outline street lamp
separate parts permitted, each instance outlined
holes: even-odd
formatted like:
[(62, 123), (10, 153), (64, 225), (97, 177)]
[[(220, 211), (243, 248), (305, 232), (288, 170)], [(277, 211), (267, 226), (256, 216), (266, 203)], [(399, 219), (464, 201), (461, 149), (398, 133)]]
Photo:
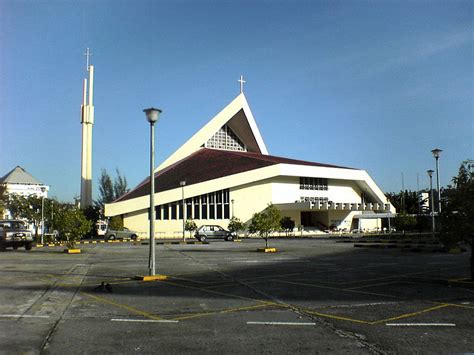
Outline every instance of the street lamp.
[(150, 123), (150, 195), (149, 234), (150, 241), (149, 256), (149, 275), (151, 276), (155, 275), (155, 242), (154, 221), (155, 217), (154, 208), (154, 189), (155, 191), (154, 182), (154, 124), (157, 122), (162, 111), (159, 109), (153, 108), (145, 109), (142, 111), (145, 112), (147, 121)]
[(436, 175), (437, 181), (438, 201), (438, 214), (442, 213), (441, 212), (441, 196), (440, 189), (439, 170), (439, 161), (440, 153), (443, 151), (440, 149), (436, 148), (431, 151), (436, 161)]
[(41, 189), (42, 195), (41, 215), (41, 243), (43, 246), (44, 238), (44, 194), (46, 190), (46, 187), (43, 186), (39, 189)]
[(432, 225), (432, 235), (434, 238), (435, 232), (435, 226), (434, 207), (434, 200), (432, 182), (432, 176), (434, 172), (433, 170), (428, 170), (427, 173), (429, 177), (430, 181), (430, 189), (431, 203), (431, 207)]
[(186, 214), (185, 207), (184, 188), (185, 184), (186, 186), (186, 181), (182, 180), (184, 181), (180, 181), (181, 191), (182, 189), (182, 216), (183, 222), (182, 220), (183, 226), (183, 241), (184, 243), (186, 239), (185, 234), (185, 219), (186, 221), (185, 212)]

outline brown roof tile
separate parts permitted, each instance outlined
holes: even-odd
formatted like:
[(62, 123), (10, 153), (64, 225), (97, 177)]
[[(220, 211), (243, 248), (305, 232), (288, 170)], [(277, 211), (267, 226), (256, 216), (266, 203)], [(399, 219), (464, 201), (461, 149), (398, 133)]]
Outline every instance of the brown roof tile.
[[(279, 164), (289, 164), (313, 166), (352, 169), (351, 168), (305, 161), (247, 152), (215, 150), (213, 149), (201, 148), (201, 149), (187, 157), (160, 171), (155, 174), (155, 192), (160, 192), (179, 187), (179, 182), (185, 180), (187, 185), (190, 185), (264, 167)], [(115, 201), (113, 202), (119, 202), (147, 195), (149, 194), (149, 178), (147, 178), (135, 188)]]

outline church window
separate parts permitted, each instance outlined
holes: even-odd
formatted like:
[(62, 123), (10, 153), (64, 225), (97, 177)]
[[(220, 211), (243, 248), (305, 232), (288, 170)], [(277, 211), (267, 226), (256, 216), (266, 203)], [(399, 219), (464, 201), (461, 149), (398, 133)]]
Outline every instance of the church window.
[(201, 195), (201, 218), (203, 219), (207, 219), (207, 195)]
[(217, 207), (216, 219), (222, 219), (222, 210), (223, 204), (222, 206), (223, 198), (223, 191), (221, 190), (216, 193)]
[(187, 219), (192, 219), (192, 200), (193, 199), (189, 198), (187, 199), (186, 200), (186, 215)]
[(226, 219), (230, 218), (230, 214), (229, 197), (229, 189), (226, 189), (224, 190), (223, 191), (224, 212), (224, 219)]
[(205, 146), (209, 148), (224, 150), (241, 151), (247, 151), (247, 150), (244, 144), (239, 138), (232, 130), (231, 128), (225, 125), (218, 130), (207, 142)]
[(209, 201), (209, 219), (215, 219), (215, 193), (210, 193), (209, 195), (208, 193)]
[(328, 190), (328, 180), (324, 178), (303, 177), (300, 177), (300, 189), (303, 190)]
[(169, 220), (169, 206), (170, 205), (166, 204), (164, 205), (163, 206), (163, 219), (165, 220)]
[(199, 196), (193, 198), (194, 202), (194, 219), (200, 219), (200, 205), (199, 200), (200, 200)]
[(178, 203), (178, 219), (183, 219), (183, 203), (184, 202), (180, 201)]
[(171, 218), (172, 220), (176, 220), (177, 218), (177, 205), (176, 203), (172, 203), (171, 206)]

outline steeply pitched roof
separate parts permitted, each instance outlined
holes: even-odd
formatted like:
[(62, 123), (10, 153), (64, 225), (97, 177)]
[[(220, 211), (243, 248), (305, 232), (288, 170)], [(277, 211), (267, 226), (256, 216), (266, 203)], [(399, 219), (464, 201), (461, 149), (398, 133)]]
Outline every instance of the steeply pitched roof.
[[(324, 167), (351, 169), (344, 167), (279, 157), (248, 152), (215, 150), (213, 149), (201, 148), (201, 149), (187, 157), (164, 169), (159, 171), (155, 175), (155, 192), (161, 192), (179, 187), (179, 182), (185, 180), (187, 185), (190, 185), (256, 169), (278, 164), (289, 164)], [(143, 196), (148, 195), (150, 190), (149, 178), (147, 178), (135, 188), (115, 201), (113, 202), (119, 202)]]
[(230, 103), (216, 115), (204, 126), (162, 163), (158, 167), (155, 171), (161, 170), (171, 165), (197, 151), (208, 142), (211, 137), (225, 125), (228, 125), (243, 142), (249, 151), (264, 154), (269, 154), (247, 101), (243, 93), (241, 93)]
[(17, 166), (12, 170), (0, 179), (0, 183), (19, 184), (42, 185), (42, 183), (35, 178), (20, 166)]

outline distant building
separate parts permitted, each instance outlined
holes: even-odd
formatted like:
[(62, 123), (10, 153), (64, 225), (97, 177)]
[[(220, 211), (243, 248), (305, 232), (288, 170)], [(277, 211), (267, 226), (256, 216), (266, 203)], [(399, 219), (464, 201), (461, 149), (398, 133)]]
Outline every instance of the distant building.
[[(362, 229), (373, 230), (382, 228), (381, 221), (396, 212), (381, 190), (365, 170), (286, 158), (269, 155), (265, 144), (243, 93), (241, 93), (155, 170), (155, 193), (154, 220), (158, 237), (171, 237), (180, 235), (183, 219), (192, 219), (199, 225), (218, 224), (226, 228), (232, 215), (247, 223), (254, 213), (262, 211), (270, 203), (274, 204), (284, 216), (292, 218), (298, 226), (309, 232)], [(121, 216), (126, 227), (145, 234), (148, 228), (150, 179), (147, 178), (135, 188), (112, 203), (105, 205), (105, 216)], [(184, 189), (180, 185), (180, 181), (185, 181)]]
[[(24, 196), (28, 196), (35, 195), (39, 197), (43, 197), (47, 198), (47, 195), (49, 190), (49, 186), (43, 184), (24, 169), (19, 165), (2, 177), (0, 179), (0, 185), (6, 187), (6, 194), (16, 194)], [(8, 219), (12, 217), (9, 211), (5, 211), (3, 216), (0, 216), (4, 219)]]

